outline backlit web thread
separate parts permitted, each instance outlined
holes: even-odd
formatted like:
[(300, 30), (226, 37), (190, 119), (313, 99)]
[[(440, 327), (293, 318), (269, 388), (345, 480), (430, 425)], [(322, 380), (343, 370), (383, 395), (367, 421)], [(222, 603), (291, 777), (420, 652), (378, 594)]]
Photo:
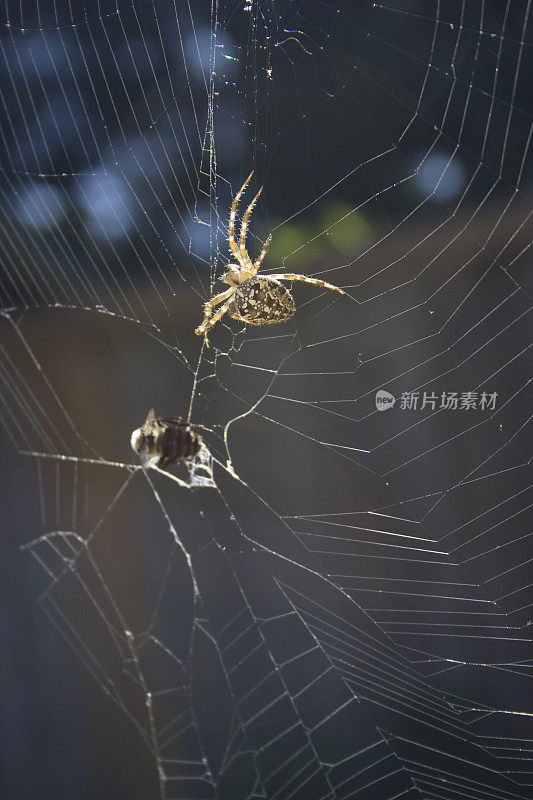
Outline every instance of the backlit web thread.
[[(524, 697), (530, 670), (528, 526), (529, 493), (527, 337), (530, 303), (525, 277), (531, 230), (526, 175), (532, 125), (523, 94), (530, 40), (529, 3), (493, 7), (464, 1), (453, 9), (419, 4), (406, 11), (391, 4), (324, 4), (326, 24), (316, 25), (315, 8), (255, 2), (180, 9), (175, 3), (132, 3), (64, 12), (37, 4), (32, 12), (7, 3), (1, 40), (3, 127), (2, 150), (2, 424), (15, 450), (34, 461), (43, 532), (27, 545), (51, 579), (41, 604), (100, 685), (130, 718), (155, 758), (162, 797), (337, 798), (530, 798), (531, 727)], [(177, 286), (200, 315), (223, 261), (229, 199), (241, 183), (222, 179), (242, 161), (231, 151), (249, 136), (256, 171), (267, 175), (273, 146), (282, 146), (293, 124), (302, 142), (325, 119), (348, 122), (347, 108), (376, 128), (377, 150), (362, 152), (348, 129), (344, 166), (274, 226), (274, 239), (294, 242), (283, 256), (284, 269), (322, 254), (321, 241), (333, 241), (336, 255), (311, 274), (341, 284), (352, 300), (301, 294), (296, 319), (280, 332), (242, 329), (233, 321), (219, 323), (211, 338), (213, 355), (182, 343), (172, 324)], [(32, 317), (36, 308), (62, 330), (92, 321), (133, 343), (148, 342), (190, 385), (188, 410), (205, 409), (211, 460), (174, 480), (115, 457), (114, 440), (88, 438), (73, 412), (55, 363), (62, 356), (41, 349)], [(473, 414), (434, 409), (400, 410), (402, 393), (497, 392), (496, 408)], [(394, 101), (386, 69), (374, 68), (386, 51), (388, 69), (402, 68), (416, 83), (396, 99), (400, 122), (383, 115), (384, 100)], [(341, 255), (343, 223), (363, 225), (378, 210), (383, 226), (363, 233), (355, 255)], [(300, 104), (287, 121), (276, 70), (293, 78)], [(129, 572), (140, 578), (146, 597), (143, 609), (123, 601)], [(302, 72), (314, 67), (323, 107), (302, 96)], [(294, 491), (284, 453), (309, 476), (309, 489)], [(395, 410), (379, 414), (373, 398), (380, 387), (397, 397)], [(358, 199), (318, 216), (348, 184)], [(143, 574), (143, 535), (158, 558), (152, 573)], [(326, 71), (320, 47), (336, 42), (333, 71)], [(357, 53), (346, 50), (345, 29), (362, 38)], [(320, 219), (313, 232), (297, 229), (302, 214)], [(459, 187), (454, 195), (441, 194), (454, 175)], [(265, 458), (282, 482), (263, 474)], [(401, 212), (391, 199), (408, 190)], [(272, 191), (267, 207), (274, 216), (278, 199)], [(439, 196), (433, 215), (421, 216)]]

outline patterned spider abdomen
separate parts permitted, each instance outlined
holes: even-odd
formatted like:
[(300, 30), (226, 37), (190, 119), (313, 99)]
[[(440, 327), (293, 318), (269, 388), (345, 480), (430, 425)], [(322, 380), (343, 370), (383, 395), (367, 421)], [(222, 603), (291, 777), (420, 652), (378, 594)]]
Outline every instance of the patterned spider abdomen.
[(291, 293), (278, 281), (267, 276), (255, 276), (243, 281), (235, 291), (233, 299), (237, 315), (231, 314), (235, 318), (240, 319), (250, 324), (260, 325), (280, 323), (290, 318), (295, 313), (295, 305)]

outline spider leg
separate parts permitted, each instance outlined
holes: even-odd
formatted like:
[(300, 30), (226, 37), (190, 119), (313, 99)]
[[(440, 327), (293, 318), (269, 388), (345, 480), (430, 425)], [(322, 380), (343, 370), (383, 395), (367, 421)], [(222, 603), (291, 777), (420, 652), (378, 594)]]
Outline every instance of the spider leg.
[(307, 276), (289, 273), (284, 273), (282, 274), (269, 274), (266, 277), (280, 281), (299, 281), (336, 291), (342, 294), (346, 294), (342, 289), (324, 281), (307, 277)]
[(225, 312), (229, 306), (231, 299), (222, 306), (214, 317), (212, 317), (213, 311), (216, 305), (229, 298), (234, 294), (235, 288), (231, 286), (229, 289), (217, 295), (205, 303), (204, 308), (204, 318), (201, 324), (195, 330), (196, 335), (203, 335), (207, 346), (209, 347), (207, 336), (207, 330), (212, 327)]
[(263, 245), (261, 252), (259, 257), (253, 266), (253, 275), (256, 275), (263, 260), (265, 256), (272, 239), (272, 235), (269, 234)]
[(246, 210), (243, 216), (240, 232), (239, 242), (240, 246), (240, 256), (241, 254), (240, 264), (244, 263), (247, 267), (253, 270), (253, 265), (247, 253), (245, 243), (249, 219), (255, 205), (262, 191), (262, 186)]
[(231, 206), (231, 210), (228, 231), (228, 237), (231, 253), (236, 257), (237, 261), (243, 268), (247, 268), (247, 263), (242, 261), (240, 251), (236, 244), (234, 236), (234, 229), (238, 203), (254, 172), (252, 171), (235, 197)]
[[(208, 336), (207, 334), (208, 330), (214, 326), (228, 310), (234, 300), (230, 296), (223, 305), (219, 309), (214, 316), (203, 320), (205, 321), (194, 331), (198, 335), (203, 334), (206, 345), (209, 348)], [(233, 288), (230, 290), (232, 295), (234, 292)], [(228, 294), (226, 292), (222, 294)]]

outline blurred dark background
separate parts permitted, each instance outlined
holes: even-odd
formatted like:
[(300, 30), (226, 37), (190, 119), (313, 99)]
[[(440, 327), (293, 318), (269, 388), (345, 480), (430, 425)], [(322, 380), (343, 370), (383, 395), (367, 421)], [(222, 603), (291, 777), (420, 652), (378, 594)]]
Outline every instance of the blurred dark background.
[[(139, 654), (147, 685), (179, 687), (174, 716), (191, 701), (199, 716), (193, 723), (220, 795), (194, 774), (191, 797), (238, 797), (245, 778), (221, 767), (220, 747), (234, 736), (220, 633), (247, 612), (262, 620), (283, 612), (281, 584), (368, 636), (380, 665), (391, 659), (391, 673), (413, 668), (435, 694), (423, 702), (437, 721), (435, 739), (421, 726), (415, 736), (390, 695), (377, 701), (359, 668), (343, 678), (417, 785), (418, 796), (436, 796), (430, 780), (452, 773), (462, 797), (483, 786), (491, 797), (531, 797), (530, 763), (522, 753), (530, 746), (529, 635), (528, 466), (530, 258), (531, 33), (526, 2), (374, 4), (366, 2), (239, 2), (180, 4), (172, 2), (6, 2), (0, 16), (0, 242), (2, 481), (2, 798), (156, 798), (160, 790), (149, 738), (143, 682), (131, 654)], [(264, 270), (302, 272), (343, 286), (347, 299), (296, 286), (297, 316), (279, 329), (241, 329), (233, 320), (217, 324), (199, 362), (201, 341), (192, 332), (227, 260), (226, 231), (231, 198), (253, 168), (252, 193), (265, 186), (250, 226), (248, 245), (253, 254), (274, 234)], [(183, 490), (154, 475), (160, 506), (142, 475), (92, 461), (134, 463), (128, 438), (153, 406), (160, 415), (186, 415), (193, 396), (192, 419), (210, 428), (205, 441), (222, 465), (230, 460), (245, 487), (216, 467), (218, 489)], [(391, 392), (497, 391), (496, 412), (375, 412), (375, 392), (382, 387)], [(448, 747), (449, 763), (425, 753), (426, 775), (417, 773), (417, 757), (401, 750), (413, 738), (441, 747), (444, 696), (468, 751)], [(274, 633), (271, 658), (287, 662), (295, 634)], [(171, 534), (172, 525), (192, 559), (200, 594), (195, 596), (184, 555)], [(183, 736), (176, 749), (198, 764), (198, 742)], [(174, 655), (172, 666), (150, 653), (151, 635)], [(302, 633), (317, 636), (313, 609), (301, 610)], [(344, 760), (341, 737), (332, 736), (333, 762)], [(140, 643), (127, 654), (126, 625)], [(27, 452), (68, 456), (71, 462), (40, 458)], [(167, 796), (186, 796), (178, 780)], [(354, 798), (365, 784), (352, 777)], [(207, 697), (214, 717), (202, 719)], [(324, 577), (340, 592), (330, 598)]]

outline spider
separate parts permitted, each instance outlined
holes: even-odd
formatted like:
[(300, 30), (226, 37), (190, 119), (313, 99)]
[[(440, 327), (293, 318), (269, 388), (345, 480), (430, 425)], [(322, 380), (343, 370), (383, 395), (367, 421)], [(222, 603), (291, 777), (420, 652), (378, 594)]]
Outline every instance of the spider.
[[(238, 203), (253, 174), (252, 171), (233, 200), (231, 207), (228, 231), (230, 251), (238, 263), (230, 263), (225, 274), (220, 278), (222, 282), (229, 284), (230, 288), (207, 301), (204, 306), (204, 319), (194, 332), (204, 336), (205, 343), (209, 348), (208, 331), (227, 313), (234, 319), (253, 325), (275, 324), (287, 320), (294, 314), (295, 306), (293, 298), (289, 290), (280, 281), (300, 281), (345, 294), (343, 290), (329, 283), (302, 275), (289, 273), (262, 275), (258, 275), (258, 271), (268, 249), (271, 239), (271, 234), (266, 240), (257, 261), (252, 262), (246, 250), (246, 238), (249, 220), (263, 187), (261, 187), (244, 213), (240, 230), (238, 247), (235, 240), (234, 231)], [(215, 307), (221, 303), (224, 304), (213, 314)]]

